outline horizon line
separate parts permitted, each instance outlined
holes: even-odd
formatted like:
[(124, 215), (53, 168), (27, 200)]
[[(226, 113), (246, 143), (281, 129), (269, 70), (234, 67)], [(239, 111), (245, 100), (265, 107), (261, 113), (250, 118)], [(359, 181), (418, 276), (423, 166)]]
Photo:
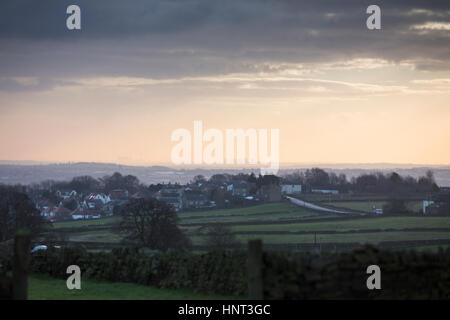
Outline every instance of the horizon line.
[[(139, 162), (129, 163), (93, 161), (51, 161), (29, 160), (0, 160), (0, 165), (38, 166), (43, 165), (63, 165), (86, 164), (111, 165), (135, 167), (154, 167), (161, 166), (176, 170), (190, 169), (193, 170), (197, 169), (210, 170), (241, 170), (258, 169), (262, 168), (254, 165), (240, 164), (239, 167), (227, 165), (199, 165), (195, 164), (187, 165), (175, 165), (171, 163), (163, 162), (151, 163)], [(354, 170), (356, 166), (388, 166), (393, 167), (397, 166), (406, 167), (449, 167), (450, 164), (434, 164), (412, 163), (386, 162), (280, 162), (279, 169), (294, 169), (295, 166), (305, 167), (318, 166), (352, 166)]]

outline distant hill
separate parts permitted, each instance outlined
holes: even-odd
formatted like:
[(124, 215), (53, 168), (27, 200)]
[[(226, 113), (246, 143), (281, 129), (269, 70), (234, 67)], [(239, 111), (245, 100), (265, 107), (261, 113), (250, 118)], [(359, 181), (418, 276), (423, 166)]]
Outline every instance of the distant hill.
[[(209, 177), (214, 174), (223, 173), (235, 174), (255, 172), (255, 174), (259, 174), (259, 169), (255, 168), (233, 169), (207, 168), (173, 168), (166, 166), (135, 166), (107, 163), (91, 163), (87, 162), (54, 164), (44, 164), (37, 162), (25, 162), (15, 163), (4, 161), (0, 161), (0, 184), (24, 184), (37, 183), (46, 180), (69, 180), (76, 176), (89, 175), (96, 178), (100, 178), (118, 172), (125, 175), (131, 174), (138, 177), (140, 181), (147, 184), (168, 182), (177, 183), (186, 183), (192, 180), (195, 176), (200, 174)], [(279, 171), (278, 175), (282, 175), (288, 173), (299, 170), (305, 170), (312, 167), (319, 167), (328, 171), (332, 171), (338, 174), (343, 172), (349, 178), (360, 175), (364, 173), (381, 172), (390, 172), (395, 171), (403, 176), (409, 175), (416, 178), (425, 175), (426, 171), (431, 169), (434, 172), (437, 183), (441, 186), (450, 186), (450, 166), (431, 166), (395, 165), (382, 164), (378, 167), (374, 164), (361, 164), (359, 168), (354, 164), (313, 164), (309, 165), (301, 164), (296, 167), (292, 166), (285, 167)]]

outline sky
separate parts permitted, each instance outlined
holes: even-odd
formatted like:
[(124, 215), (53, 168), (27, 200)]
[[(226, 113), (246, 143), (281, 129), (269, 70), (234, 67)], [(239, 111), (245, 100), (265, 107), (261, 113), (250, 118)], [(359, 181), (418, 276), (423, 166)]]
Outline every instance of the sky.
[[(53, 162), (91, 161), (130, 164), (171, 164), (171, 134), (181, 127), (193, 132), (194, 120), (202, 121), (204, 129), (279, 129), (279, 158), (281, 163), (382, 163), (450, 164), (450, 1), (394, 1), (184, 0), (130, 0), (62, 1), (2, 0), (0, 4), (0, 160), (29, 160)], [(81, 7), (81, 30), (68, 30), (66, 9), (71, 3)], [(376, 3), (381, 9), (381, 30), (368, 30), (366, 7)]]

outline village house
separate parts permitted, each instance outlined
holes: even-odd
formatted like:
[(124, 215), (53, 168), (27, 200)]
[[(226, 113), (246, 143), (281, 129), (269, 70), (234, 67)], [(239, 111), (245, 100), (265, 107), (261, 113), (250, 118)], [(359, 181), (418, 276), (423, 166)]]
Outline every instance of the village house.
[(282, 186), (273, 183), (265, 185), (262, 185), (258, 191), (258, 197), (262, 200), (266, 202), (278, 202), (282, 200), (281, 187)]
[(71, 210), (68, 209), (63, 207), (51, 207), (53, 208), (49, 208), (41, 209), (40, 214), (43, 217), (48, 221), (54, 222), (55, 221), (59, 221), (70, 220), (71, 218)]
[(234, 183), (233, 182), (232, 195), (235, 196), (246, 197), (248, 193), (248, 185), (246, 181), (242, 181)]
[(90, 193), (87, 197), (86, 195), (85, 201), (96, 201), (94, 200), (101, 201), (103, 205), (111, 201), (110, 196), (108, 196), (103, 193)]
[(51, 208), (55, 207), (55, 204), (48, 200), (45, 200), (37, 202), (36, 207), (37, 209), (41, 210), (41, 212), (43, 211), (53, 209)]
[(53, 222), (57, 220), (56, 215), (55, 217), (54, 207), (45, 207), (41, 209), (40, 210), (40, 215), (46, 220), (50, 222)]
[(166, 203), (167, 204), (172, 206), (175, 210), (177, 212), (183, 209), (183, 189), (181, 186), (177, 185), (170, 185), (170, 184), (165, 186), (159, 191), (154, 195), (156, 199)]
[(183, 208), (199, 208), (211, 206), (207, 196), (199, 191), (189, 191), (189, 190), (184, 192), (184, 199)]
[(56, 196), (63, 199), (63, 200), (67, 200), (67, 199), (76, 197), (77, 196), (77, 192), (75, 190), (67, 191), (62, 191), (58, 190), (57, 192), (56, 190)]
[(281, 187), (281, 192), (286, 195), (292, 195), (301, 194), (302, 192), (302, 186), (299, 184), (283, 184)]
[(105, 204), (102, 200), (98, 199), (95, 199), (91, 200), (85, 200), (83, 203), (82, 208), (87, 209), (91, 209), (102, 210)]

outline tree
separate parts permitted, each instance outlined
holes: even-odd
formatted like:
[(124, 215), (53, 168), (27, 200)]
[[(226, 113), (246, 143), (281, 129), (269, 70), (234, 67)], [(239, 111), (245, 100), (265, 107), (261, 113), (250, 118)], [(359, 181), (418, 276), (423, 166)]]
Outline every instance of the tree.
[(224, 248), (235, 246), (237, 243), (235, 236), (232, 232), (231, 227), (218, 223), (217, 223), (212, 225), (207, 228), (206, 238), (206, 242), (208, 246), (219, 249)]
[(196, 175), (193, 180), (194, 183), (203, 183), (207, 182), (207, 179), (202, 175)]
[(122, 215), (122, 219), (120, 223), (120, 231), (125, 234), (124, 238), (138, 246), (156, 250), (166, 251), (169, 249), (184, 249), (188, 248), (190, 244), (189, 240), (178, 227), (178, 217), (171, 207), (165, 203), (154, 199), (132, 199), (125, 205), (121, 211)]
[(39, 235), (45, 228), (45, 223), (34, 204), (25, 193), (18, 191), (13, 187), (6, 187), (0, 186), (0, 242), (12, 239), (14, 236), (17, 230), (24, 228), (28, 229), (32, 235)]
[(77, 209), (78, 207), (78, 203), (75, 199), (71, 198), (63, 202), (63, 207), (68, 209), (69, 210), (73, 211)]
[(257, 179), (254, 173), (252, 172), (248, 178), (247, 181), (250, 183), (257, 183)]
[(96, 179), (90, 176), (81, 176), (77, 177), (74, 177), (69, 184), (70, 188), (75, 190), (79, 193), (84, 192), (88, 192), (92, 191), (97, 190), (100, 188), (100, 182)]
[(104, 188), (106, 192), (110, 192), (110, 191), (118, 189), (122, 189), (126, 190), (131, 193), (137, 192), (141, 186), (138, 178), (134, 176), (130, 175), (124, 176), (118, 172), (116, 172), (111, 176), (106, 176), (101, 180), (104, 184)]
[(47, 200), (54, 204), (58, 203), (59, 199), (55, 191), (48, 190), (44, 190), (42, 193), (42, 199)]
[(221, 184), (227, 182), (229, 180), (229, 176), (226, 174), (216, 174), (212, 176), (211, 176), (209, 180), (209, 182), (214, 183)]
[(329, 176), (327, 172), (319, 168), (313, 168), (310, 170), (306, 170), (305, 174), (306, 182), (309, 186), (316, 187), (325, 187), (329, 186), (330, 180), (329, 181)]
[(410, 213), (410, 210), (407, 208), (404, 200), (397, 199), (393, 199), (387, 202), (383, 207), (383, 213), (386, 214), (401, 214)]

